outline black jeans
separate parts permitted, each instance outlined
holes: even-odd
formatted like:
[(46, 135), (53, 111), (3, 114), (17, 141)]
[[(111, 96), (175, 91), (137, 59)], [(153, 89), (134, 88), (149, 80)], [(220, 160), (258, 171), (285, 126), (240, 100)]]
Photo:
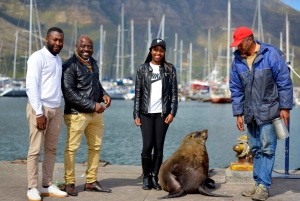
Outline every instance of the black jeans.
[(164, 122), (167, 115), (163, 115), (160, 113), (151, 113), (149, 114), (141, 114), (141, 128), (143, 144), (142, 153), (142, 157), (151, 157), (152, 150), (154, 147), (154, 151), (153, 155), (156, 155), (163, 156), (163, 149), (166, 133), (168, 129), (169, 125)]

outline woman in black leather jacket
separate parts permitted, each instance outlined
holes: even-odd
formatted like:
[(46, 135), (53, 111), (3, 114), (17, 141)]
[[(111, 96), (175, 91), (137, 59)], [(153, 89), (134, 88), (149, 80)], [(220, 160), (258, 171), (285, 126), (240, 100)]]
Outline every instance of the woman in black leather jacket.
[[(178, 106), (178, 91), (176, 71), (175, 67), (171, 64), (165, 61), (165, 57), (166, 45), (164, 40), (157, 38), (152, 41), (149, 53), (144, 64), (140, 65), (137, 70), (135, 85), (135, 94), (133, 115), (135, 124), (141, 128), (143, 143), (141, 157), (143, 173), (143, 184), (142, 188), (145, 190), (149, 190), (153, 188), (157, 190), (161, 190), (161, 187), (158, 183), (158, 174), (163, 158), (163, 149), (165, 137), (169, 125), (172, 121), (176, 114)], [(153, 155), (151, 158), (152, 151), (153, 149)]]

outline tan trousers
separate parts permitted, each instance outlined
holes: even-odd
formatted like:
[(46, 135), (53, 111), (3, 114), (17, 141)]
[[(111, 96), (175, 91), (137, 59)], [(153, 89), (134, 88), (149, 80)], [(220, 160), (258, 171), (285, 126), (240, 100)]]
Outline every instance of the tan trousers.
[(66, 146), (64, 155), (65, 175), (64, 177), (66, 184), (75, 184), (75, 155), (80, 145), (82, 138), (84, 132), (87, 140), (88, 150), (88, 155), (86, 175), (86, 182), (91, 183), (97, 180), (97, 176), (98, 168), (100, 157), (100, 150), (102, 142), (104, 126), (103, 123), (103, 113), (99, 114), (94, 112), (95, 113), (64, 114), (64, 119), (65, 123), (67, 126), (67, 135)]
[(52, 184), (52, 179), (56, 156), (58, 140), (62, 124), (62, 113), (61, 108), (50, 108), (43, 106), (43, 112), (47, 119), (47, 126), (45, 130), (40, 130), (36, 128), (36, 114), (32, 107), (30, 103), (28, 102), (26, 111), (27, 115), (27, 119), (30, 132), (29, 135), (29, 147), (27, 159), (27, 168), (28, 184), (28, 188), (36, 188), (38, 185), (38, 164), (41, 151), (44, 145), (44, 152), (42, 166), (42, 185), (47, 186)]

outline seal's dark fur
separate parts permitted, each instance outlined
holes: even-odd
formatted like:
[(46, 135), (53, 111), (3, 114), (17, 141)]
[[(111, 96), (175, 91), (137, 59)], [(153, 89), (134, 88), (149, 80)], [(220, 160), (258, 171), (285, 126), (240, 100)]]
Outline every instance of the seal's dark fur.
[(172, 198), (181, 196), (185, 194), (194, 193), (200, 193), (204, 195), (222, 197), (229, 197), (224, 195), (219, 195), (211, 193), (205, 191), (205, 184), (211, 182), (211, 179), (208, 178), (209, 164), (209, 159), (208, 154), (206, 150), (205, 143), (207, 139), (207, 130), (203, 130), (190, 133), (184, 138), (179, 147), (177, 151), (166, 160), (162, 165), (160, 169), (159, 176), (159, 182), (163, 190), (164, 190), (170, 193), (163, 197), (157, 198), (160, 199)]

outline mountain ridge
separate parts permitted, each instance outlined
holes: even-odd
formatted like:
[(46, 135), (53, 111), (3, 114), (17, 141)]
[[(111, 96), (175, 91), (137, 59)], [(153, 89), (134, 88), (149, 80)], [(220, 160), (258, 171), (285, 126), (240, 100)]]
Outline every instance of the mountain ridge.
[[(211, 29), (211, 37), (214, 58), (216, 59), (218, 46), (222, 43), (223, 55), (226, 55), (227, 37), (227, 19), (227, 0), (191, 0), (187, 1), (177, 0), (166, 0), (162, 1), (156, 0), (57, 0), (45, 0), (36, 2), (42, 27), (43, 38), (47, 30), (52, 26), (59, 26), (65, 31), (65, 45), (60, 55), (65, 61), (73, 47), (71, 40), (74, 30), (74, 22), (77, 21), (79, 34), (88, 34), (93, 38), (95, 45), (94, 57), (96, 57), (99, 44), (99, 31), (101, 24), (106, 32), (105, 54), (104, 59), (104, 71), (105, 76), (114, 76), (111, 72), (115, 62), (115, 53), (117, 33), (117, 27), (121, 20), (120, 16), (122, 3), (124, 4), (125, 22), (125, 39), (126, 45), (125, 49), (126, 55), (130, 54), (130, 38), (129, 34), (130, 26), (130, 20), (134, 20), (135, 51), (135, 66), (138, 66), (145, 58), (147, 34), (147, 27), (148, 19), (151, 19), (152, 38), (156, 37), (163, 13), (165, 16), (165, 40), (167, 44), (167, 55), (171, 55), (169, 61), (173, 62), (171, 46), (174, 49), (174, 39), (176, 32), (179, 40), (183, 40), (184, 46), (184, 65), (186, 65), (186, 59), (189, 48), (189, 43), (193, 43), (193, 79), (200, 79), (204, 60), (205, 48), (207, 45), (207, 39), (208, 29)], [(295, 49), (295, 68), (298, 72), (300, 61), (300, 35), (298, 34), (300, 30), (300, 13), (278, 0), (261, 0), (262, 20), (265, 38), (265, 42), (270, 42), (279, 48), (280, 31), (283, 35), (283, 41), (285, 41), (285, 14), (287, 11), (290, 23), (290, 42), (291, 52), (293, 46)], [(12, 31), (17, 29), (24, 30), (28, 29), (29, 10), (23, 3), (28, 4), (29, 0), (22, 1), (16, 0), (5, 0), (0, 5), (0, 16), (1, 24), (5, 24), (8, 28), (0, 27), (0, 44), (3, 40), (3, 49), (2, 53), (10, 54), (10, 59), (6, 59), (6, 67), (2, 66), (0, 73), (5, 74), (11, 74), (12, 72), (8, 65), (12, 65), (12, 56), (15, 38)], [(243, 26), (252, 27), (255, 10), (257, 1), (251, 0), (231, 0), (231, 27)], [(18, 53), (20, 54), (26, 50), (26, 34), (22, 32), (20, 38), (21, 42)], [(21, 69), (24, 65), (20, 59), (18, 69)], [(254, 28), (254, 37), (257, 37), (256, 28)], [(125, 58), (126, 65), (129, 66), (128, 58)], [(129, 69), (124, 74), (128, 75)], [(24, 7), (22, 12), (20, 7)]]

